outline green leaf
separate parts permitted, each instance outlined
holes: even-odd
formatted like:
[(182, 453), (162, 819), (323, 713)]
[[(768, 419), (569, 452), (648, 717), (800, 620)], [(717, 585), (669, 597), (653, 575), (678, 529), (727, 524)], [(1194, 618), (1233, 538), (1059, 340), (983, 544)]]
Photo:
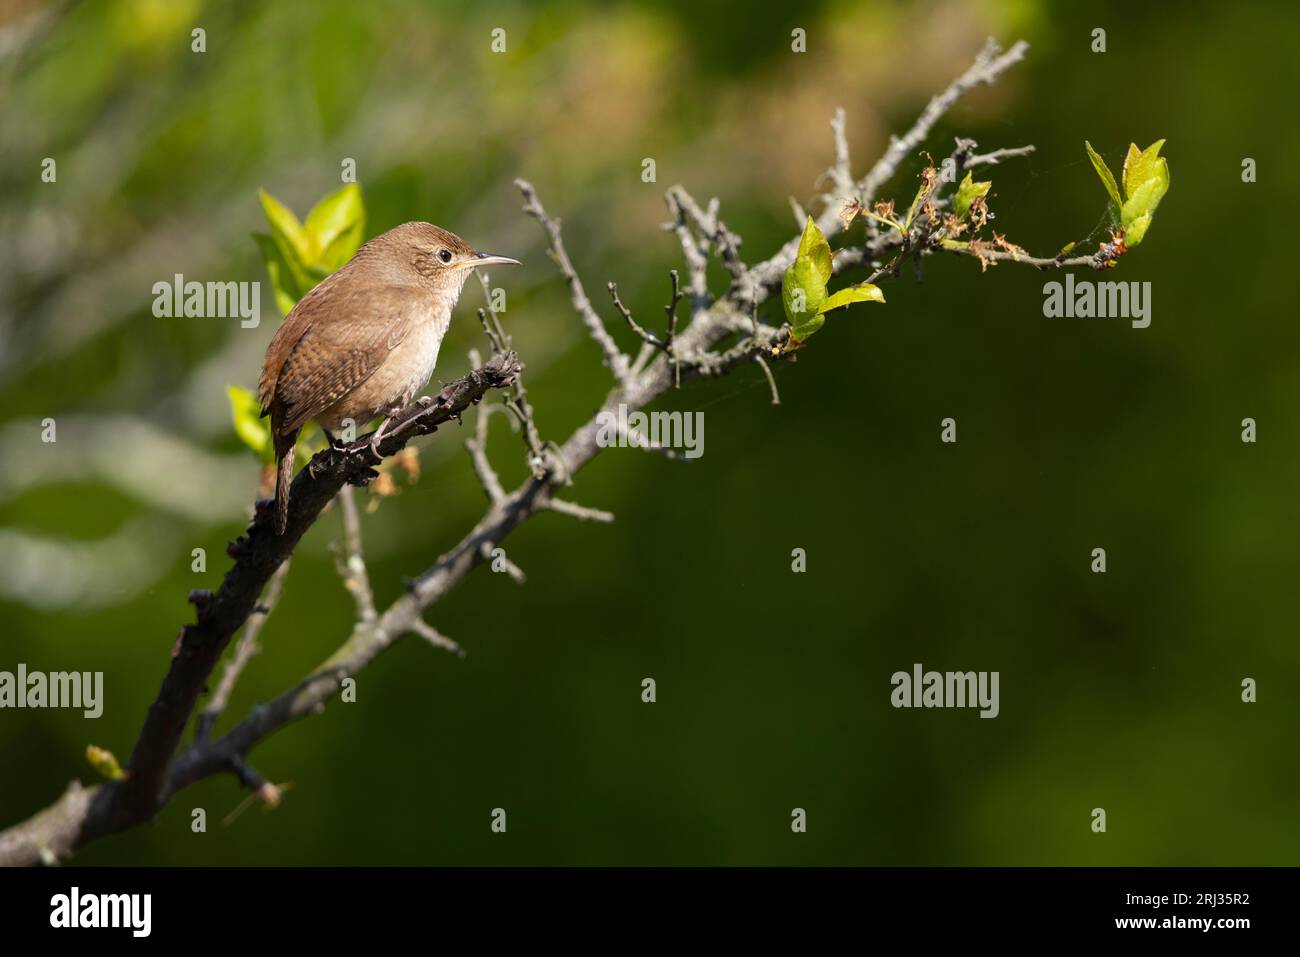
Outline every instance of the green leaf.
[(819, 310), (826, 297), (826, 284), (832, 273), (832, 255), (827, 239), (809, 216), (799, 244), (795, 261), (787, 268), (782, 279), (782, 299), (786, 315), (796, 339), (802, 339), (816, 331), (824, 321), (819, 317)]
[(798, 342), (803, 342), (822, 327), (826, 319), (821, 313), (806, 318), (791, 326), (791, 337)]
[(971, 204), (975, 198), (986, 196), (991, 186), (991, 181), (979, 182), (974, 182), (971, 173), (967, 172), (965, 177), (959, 186), (953, 201), (953, 211), (958, 220), (964, 220), (969, 212)]
[(354, 256), (362, 242), (364, 226), (364, 218), (354, 227), (338, 234), (332, 242), (322, 250), (319, 261), (312, 268), (319, 268), (327, 275), (338, 269)]
[(93, 768), (106, 779), (113, 781), (120, 781), (125, 779), (126, 775), (112, 751), (93, 745), (88, 745), (85, 752), (86, 759)]
[(277, 244), (270, 235), (258, 233), (253, 235), (261, 253), (271, 284), (277, 306), (283, 315), (287, 315), (292, 309), (301, 295), (293, 276)]
[(800, 242), (796, 260), (806, 258), (812, 261), (821, 279), (823, 290), (832, 273), (832, 254), (829, 244), (824, 235), (816, 225), (811, 216), (809, 216)]
[(265, 190), (259, 190), (259, 197), (271, 230), (271, 235), (293, 280), (293, 285), (297, 292), (295, 299), (299, 298), (316, 284), (308, 277), (306, 266), (317, 258), (312, 239), (292, 212)]
[(1120, 180), (1120, 184), (1123, 188), (1125, 197), (1131, 196), (1130, 179), (1130, 171), (1134, 162), (1141, 156), (1141, 151), (1137, 148), (1135, 143), (1130, 143), (1130, 145), (1124, 159)]
[(1125, 228), (1124, 242), (1130, 248), (1139, 244), (1143, 239), (1152, 219), (1152, 215), (1149, 211), (1141, 215)]
[(1143, 185), (1139, 187), (1124, 205), (1122, 211), (1121, 224), (1126, 227), (1134, 220), (1144, 214), (1153, 212), (1167, 188), (1168, 183), (1167, 178), (1156, 177), (1146, 181)]
[(226, 387), (232, 415), (232, 420), (236, 434), (248, 447), (256, 453), (262, 462), (269, 463), (274, 461), (274, 451), (269, 427), (260, 415), (260, 404), (256, 395), (249, 390), (233, 385)]
[[(1166, 140), (1160, 139), (1145, 150), (1138, 150), (1135, 144), (1131, 144), (1125, 160), (1122, 177), (1126, 197), (1131, 199), (1139, 188), (1160, 173), (1157, 169), (1160, 151)], [(1167, 183), (1167, 165), (1166, 163), (1165, 178)]]
[(313, 207), (303, 226), (313, 245), (316, 254), (307, 264), (322, 267), (328, 274), (346, 263), (361, 245), (365, 226), (365, 211), (360, 186), (355, 183), (350, 183), (325, 196)]
[(1167, 161), (1163, 158), (1158, 158), (1142, 172), (1147, 177), (1140, 183), (1134, 178), (1135, 189), (1121, 211), (1121, 223), (1125, 230), (1125, 243), (1131, 247), (1141, 242), (1149, 225), (1154, 212), (1169, 187), (1169, 177)]
[(826, 298), (825, 282), (820, 270), (811, 257), (801, 256), (786, 270), (782, 280), (782, 298), (786, 316), (797, 339), (802, 337), (797, 330), (807, 329), (808, 335), (820, 327), (819, 309)]
[(1111, 172), (1103, 160), (1086, 140), (1085, 146), (1092, 164), (1113, 202), (1116, 214), (1122, 209), (1123, 203), (1118, 186)]
[(311, 238), (293, 213), (277, 199), (263, 189), (259, 189), (259, 199), (274, 236), (286, 239), (299, 262), (304, 263), (315, 260)]
[(877, 286), (867, 283), (842, 289), (828, 297), (822, 304), (819, 311), (822, 315), (836, 309), (844, 307), (857, 302), (879, 302), (883, 303), (885, 299), (882, 291)]

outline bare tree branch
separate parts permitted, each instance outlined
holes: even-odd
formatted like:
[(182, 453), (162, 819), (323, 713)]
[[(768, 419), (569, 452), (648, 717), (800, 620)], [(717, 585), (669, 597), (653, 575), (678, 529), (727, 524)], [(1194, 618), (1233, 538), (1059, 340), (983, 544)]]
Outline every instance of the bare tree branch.
[[(227, 549), (234, 562), (216, 593), (196, 601), (196, 622), (183, 628), (158, 696), (150, 708), (127, 766), (127, 779), (87, 788), (71, 787), (53, 807), (0, 833), (0, 864), (38, 864), (53, 855), (57, 860), (86, 842), (149, 820), (174, 792), (178, 777), (197, 762), (185, 760), (185, 754), (203, 756), (204, 775), (235, 770), (234, 760), (248, 751), (220, 746), (230, 735), (213, 744), (196, 744), (173, 762), (180, 740), (208, 678), (234, 632), (250, 617), (262, 590), (324, 508), (346, 483), (363, 484), (375, 476), (371, 466), (380, 460), (364, 436), (343, 450), (324, 449), (299, 473), (292, 484), (288, 526), (283, 536), (274, 534), (268, 502), (260, 502), (249, 530)], [(401, 411), (380, 446), (379, 457), (395, 454), (414, 435), (428, 434), (481, 399), (491, 389), (509, 387), (520, 370), (516, 356), (508, 353), (444, 387), (436, 397)], [(358, 626), (367, 632), (373, 625)]]
[(1022, 60), (1029, 46), (1022, 40), (1003, 53), (996, 41), (990, 38), (970, 68), (950, 84), (942, 93), (932, 98), (910, 129), (901, 137), (893, 138), (887, 150), (858, 185), (859, 197), (864, 205), (869, 205), (879, 194), (880, 189), (895, 173), (900, 164), (919, 149), (929, 135), (935, 123), (968, 91), (981, 84), (991, 84), (1005, 71)]
[[(995, 40), (990, 38), (972, 65), (930, 101), (903, 137), (893, 137), (886, 151), (862, 180), (856, 184), (857, 198), (863, 206), (870, 206), (883, 186), (896, 172), (900, 164), (920, 147), (936, 123), (960, 97), (977, 85), (993, 83), (1004, 72), (1023, 58), (1028, 49), (1028, 43), (1019, 41), (1003, 54)], [(755, 284), (770, 287), (780, 282), (781, 275), (794, 259), (800, 239), (797, 235), (771, 257), (751, 270)], [(830, 201), (817, 219), (817, 225), (827, 237), (840, 228), (837, 216), (840, 203)], [(869, 226), (869, 237), (876, 238), (877, 232)], [(840, 201), (852, 198), (844, 195)]]
[(1019, 147), (994, 150), (984, 154), (973, 155), (967, 160), (966, 165), (968, 170), (987, 165), (997, 165), (1006, 159), (1017, 158), (1027, 156), (1035, 152), (1035, 148), (1032, 144)]
[[(0, 834), (0, 864), (27, 864), (61, 859), (89, 841), (149, 820), (175, 793), (212, 774), (232, 773), (246, 786), (264, 788), (267, 782), (246, 761), (259, 742), (299, 719), (322, 711), (343, 685), (406, 634), (459, 653), (459, 647), (425, 622), (423, 615), (480, 564), (495, 562), (518, 582), (524, 574), (497, 549), (514, 530), (540, 511), (554, 511), (587, 520), (612, 521), (613, 515), (556, 497), (602, 449), (602, 421), (641, 409), (670, 393), (679, 382), (725, 375), (746, 363), (762, 367), (776, 404), (780, 401), (769, 361), (781, 355), (789, 331), (760, 320), (757, 308), (773, 293), (797, 249), (798, 234), (764, 261), (750, 268), (739, 258), (740, 241), (719, 218), (716, 199), (702, 209), (681, 186), (669, 189), (667, 200), (687, 267), (684, 291), (674, 274), (666, 338), (641, 331), (642, 354), (633, 365), (618, 348), (588, 298), (562, 243), (559, 223), (547, 214), (531, 184), (520, 180), (526, 211), (542, 225), (575, 307), (616, 380), (598, 411), (559, 445), (542, 441), (521, 383), (519, 365), (490, 300), (479, 314), (495, 353), (488, 363), (398, 416), (375, 455), (366, 436), (344, 449), (319, 452), (293, 482), (288, 530), (282, 537), (272, 534), (267, 507), (260, 505), (249, 530), (228, 549), (235, 562), (216, 594), (196, 597), (197, 622), (184, 628), (174, 659), (137, 741), (126, 780), (87, 788), (74, 784), (53, 805)], [(410, 582), (405, 592), (381, 611), (359, 600), (357, 620), (338, 649), (294, 687), (251, 710), (221, 738), (209, 740), (206, 733), (178, 754), (177, 747), (203, 686), (231, 636), (251, 615), (259, 595), (325, 506), (347, 484), (366, 484), (381, 458), (396, 453), (412, 436), (429, 433), (481, 400), (490, 389), (510, 389), (506, 405), (521, 422), (533, 474), (508, 492), (485, 459), (486, 410), (481, 409), (469, 447), (473, 465), (489, 494), (486, 511), (462, 539)], [(970, 68), (930, 102), (906, 135), (895, 139), (864, 179), (853, 182), (842, 110), (832, 121), (836, 159), (828, 175), (837, 194), (855, 190), (868, 203), (907, 157), (919, 148), (941, 115), (973, 85), (992, 82), (1025, 54), (1023, 42), (1002, 54), (991, 40)], [(876, 279), (896, 275), (902, 264), (934, 249), (931, 213), (913, 235), (870, 233), (864, 243), (835, 251), (834, 272), (863, 267)], [(972, 141), (959, 141), (957, 155), (967, 168), (1024, 155), (1032, 146), (975, 155)], [(729, 289), (715, 301), (706, 287), (709, 254), (715, 255), (731, 277)], [(837, 231), (840, 204), (831, 196), (816, 220), (827, 235)], [(683, 296), (692, 304), (688, 323), (678, 330), (675, 307)], [(942, 186), (936, 183), (924, 199), (938, 208)], [(343, 504), (346, 542), (353, 552), (347, 504)], [(633, 328), (638, 328), (611, 288), (616, 306)]]

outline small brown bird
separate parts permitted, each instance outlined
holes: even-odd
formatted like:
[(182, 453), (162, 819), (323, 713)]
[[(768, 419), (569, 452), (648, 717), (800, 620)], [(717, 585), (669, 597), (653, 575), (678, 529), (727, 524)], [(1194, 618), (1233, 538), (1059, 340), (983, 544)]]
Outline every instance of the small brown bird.
[(290, 312), (268, 345), (259, 382), (261, 416), (270, 415), (277, 469), (275, 526), (278, 535), (285, 531), (296, 440), (302, 426), (314, 418), (334, 445), (333, 433), (349, 421), (358, 426), (384, 416), (371, 442), (376, 449), (393, 412), (411, 403), (431, 377), (452, 310), (472, 269), (493, 264), (519, 264), (516, 259), (477, 252), (455, 234), (426, 222), (410, 222), (391, 229), (363, 245), (352, 259), (305, 294)]

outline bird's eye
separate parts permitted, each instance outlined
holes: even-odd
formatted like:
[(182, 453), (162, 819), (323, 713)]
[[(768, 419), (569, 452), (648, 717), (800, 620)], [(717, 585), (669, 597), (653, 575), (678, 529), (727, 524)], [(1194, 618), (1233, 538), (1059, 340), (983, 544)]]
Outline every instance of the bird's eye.
[(437, 256), (441, 262), (445, 264), (450, 263), (453, 257), (451, 252), (445, 248), (438, 251)]

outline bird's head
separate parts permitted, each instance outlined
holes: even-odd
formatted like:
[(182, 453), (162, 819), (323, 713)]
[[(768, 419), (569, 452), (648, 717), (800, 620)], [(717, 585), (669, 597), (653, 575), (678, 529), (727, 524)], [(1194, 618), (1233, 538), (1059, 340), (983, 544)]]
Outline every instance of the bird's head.
[(432, 224), (423, 222), (412, 222), (396, 227), (372, 241), (384, 240), (386, 246), (397, 250), (405, 261), (427, 284), (431, 284), (437, 291), (457, 295), (468, 277), (475, 268), (499, 264), (519, 265), (519, 261), (509, 257), (479, 252), (454, 233)]

